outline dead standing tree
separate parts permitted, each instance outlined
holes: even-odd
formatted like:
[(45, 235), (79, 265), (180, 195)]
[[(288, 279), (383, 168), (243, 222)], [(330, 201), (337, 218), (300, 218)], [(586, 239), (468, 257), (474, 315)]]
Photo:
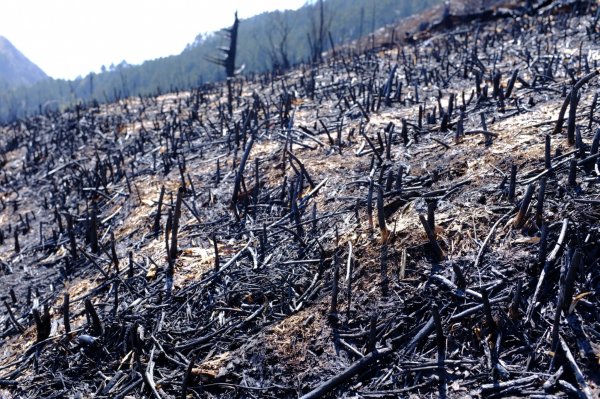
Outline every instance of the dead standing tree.
[[(275, 15), (276, 26), (271, 29), (268, 35), (269, 45), (270, 45), (269, 52), (272, 61), (273, 69), (276, 71), (285, 71), (289, 69), (291, 65), (289, 58), (288, 44), (288, 40), (291, 29), (288, 19), (288, 16), (283, 12), (279, 11)], [(277, 33), (279, 35), (279, 39), (276, 43), (274, 37)]]
[(331, 23), (331, 19), (325, 24), (325, 15), (323, 1), (319, 0), (318, 10), (319, 16), (317, 25), (317, 18), (311, 18), (311, 33), (308, 33), (308, 37), (307, 37), (310, 50), (311, 62), (316, 63), (322, 61), (322, 52), (324, 51), (325, 35), (328, 30), (328, 27)]
[(236, 61), (237, 41), (239, 25), (239, 21), (236, 11), (235, 16), (234, 23), (231, 28), (225, 30), (227, 33), (229, 40), (229, 46), (218, 48), (225, 54), (225, 58), (208, 58), (208, 61), (225, 67), (227, 79), (228, 97), (227, 96), (228, 104), (228, 111), (230, 115), (232, 115), (233, 109), (232, 104), (233, 100), (232, 87), (232, 79), (236, 73), (235, 65)]

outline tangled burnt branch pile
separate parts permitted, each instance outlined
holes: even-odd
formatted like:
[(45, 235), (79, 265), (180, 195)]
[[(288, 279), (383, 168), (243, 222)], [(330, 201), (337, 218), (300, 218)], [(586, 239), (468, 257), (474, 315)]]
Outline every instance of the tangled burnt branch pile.
[(579, 2), (545, 2), (531, 14), (516, 8), (450, 28), (439, 25), (407, 42), (355, 54), (352, 48), (339, 49), (322, 65), (301, 68), (283, 76), (259, 76), (235, 81), (231, 116), (220, 85), (156, 98), (132, 98), (108, 106), (95, 106), (27, 119), (2, 128), (0, 220), (1, 226), (3, 302), (0, 386), (7, 397), (159, 397), (394, 397), (412, 394), (463, 397), (598, 395), (599, 324), (599, 122), (597, 116), (599, 12), (595, 3)]

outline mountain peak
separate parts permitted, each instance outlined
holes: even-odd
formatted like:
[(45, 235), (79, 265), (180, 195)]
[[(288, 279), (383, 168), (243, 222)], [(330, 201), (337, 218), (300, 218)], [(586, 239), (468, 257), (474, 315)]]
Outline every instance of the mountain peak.
[(3, 51), (5, 47), (10, 47), (14, 48), (14, 47), (10, 41), (5, 37), (2, 35), (0, 35), (0, 51)]
[(25, 56), (5, 37), (0, 35), (0, 88), (12, 88), (25, 85), (30, 85), (47, 78), (47, 75), (36, 65)]

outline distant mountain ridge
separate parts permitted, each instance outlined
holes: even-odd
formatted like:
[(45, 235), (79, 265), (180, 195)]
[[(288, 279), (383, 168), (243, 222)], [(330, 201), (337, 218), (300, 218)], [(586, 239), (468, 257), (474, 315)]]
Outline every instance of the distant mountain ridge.
[(0, 88), (12, 88), (20, 86), (27, 86), (38, 82), (48, 77), (37, 65), (32, 62), (17, 49), (9, 40), (0, 35)]

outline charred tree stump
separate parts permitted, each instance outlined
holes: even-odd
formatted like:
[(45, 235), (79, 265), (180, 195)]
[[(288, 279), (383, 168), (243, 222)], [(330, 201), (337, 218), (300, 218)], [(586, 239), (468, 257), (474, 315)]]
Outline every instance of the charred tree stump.
[(184, 190), (183, 187), (179, 187), (177, 193), (176, 201), (175, 206), (175, 210), (173, 216), (172, 226), (171, 233), (171, 244), (169, 249), (170, 253), (169, 257), (170, 261), (174, 263), (177, 258), (178, 254), (178, 240), (179, 220), (181, 216), (181, 208), (183, 197)]
[(339, 280), (339, 267), (336, 254), (334, 254), (332, 262), (333, 267), (332, 288), (331, 295), (331, 299), (328, 316), (330, 323), (336, 324), (338, 320), (338, 294), (339, 286), (338, 288)]
[(50, 336), (51, 326), (51, 319), (48, 306), (44, 304), (42, 314), (37, 307), (32, 310), (36, 326), (37, 334), (36, 342), (41, 342), (45, 340)]
[(535, 187), (535, 184), (530, 184), (527, 188), (526, 192), (520, 205), (519, 210), (515, 218), (513, 223), (513, 227), (517, 229), (521, 228), (524, 225), (526, 216), (528, 211)]
[(512, 164), (511, 167), (509, 185), (508, 197), (508, 201), (512, 203), (514, 200), (516, 186), (516, 182), (517, 166), (514, 164)]
[(100, 318), (97, 313), (92, 303), (89, 299), (85, 299), (84, 303), (85, 305), (85, 309), (91, 321), (91, 331), (94, 336), (99, 337), (104, 334), (104, 328)]
[(70, 303), (70, 298), (69, 293), (65, 293), (63, 299), (63, 321), (65, 333), (66, 338), (67, 337), (69, 336), (71, 331), (70, 322), (70, 313), (69, 309)]
[(159, 238), (160, 228), (160, 221), (162, 214), (161, 210), (165, 191), (165, 187), (164, 184), (161, 188), (160, 192), (157, 206), (157, 210), (154, 221), (153, 230), (155, 238)]
[(425, 217), (421, 214), (419, 214), (419, 218), (424, 229), (427, 235), (431, 249), (432, 249), (435, 260), (439, 261), (443, 261), (445, 259), (445, 255), (443, 251), (438, 243), (436, 238), (435, 233), (430, 227)]

